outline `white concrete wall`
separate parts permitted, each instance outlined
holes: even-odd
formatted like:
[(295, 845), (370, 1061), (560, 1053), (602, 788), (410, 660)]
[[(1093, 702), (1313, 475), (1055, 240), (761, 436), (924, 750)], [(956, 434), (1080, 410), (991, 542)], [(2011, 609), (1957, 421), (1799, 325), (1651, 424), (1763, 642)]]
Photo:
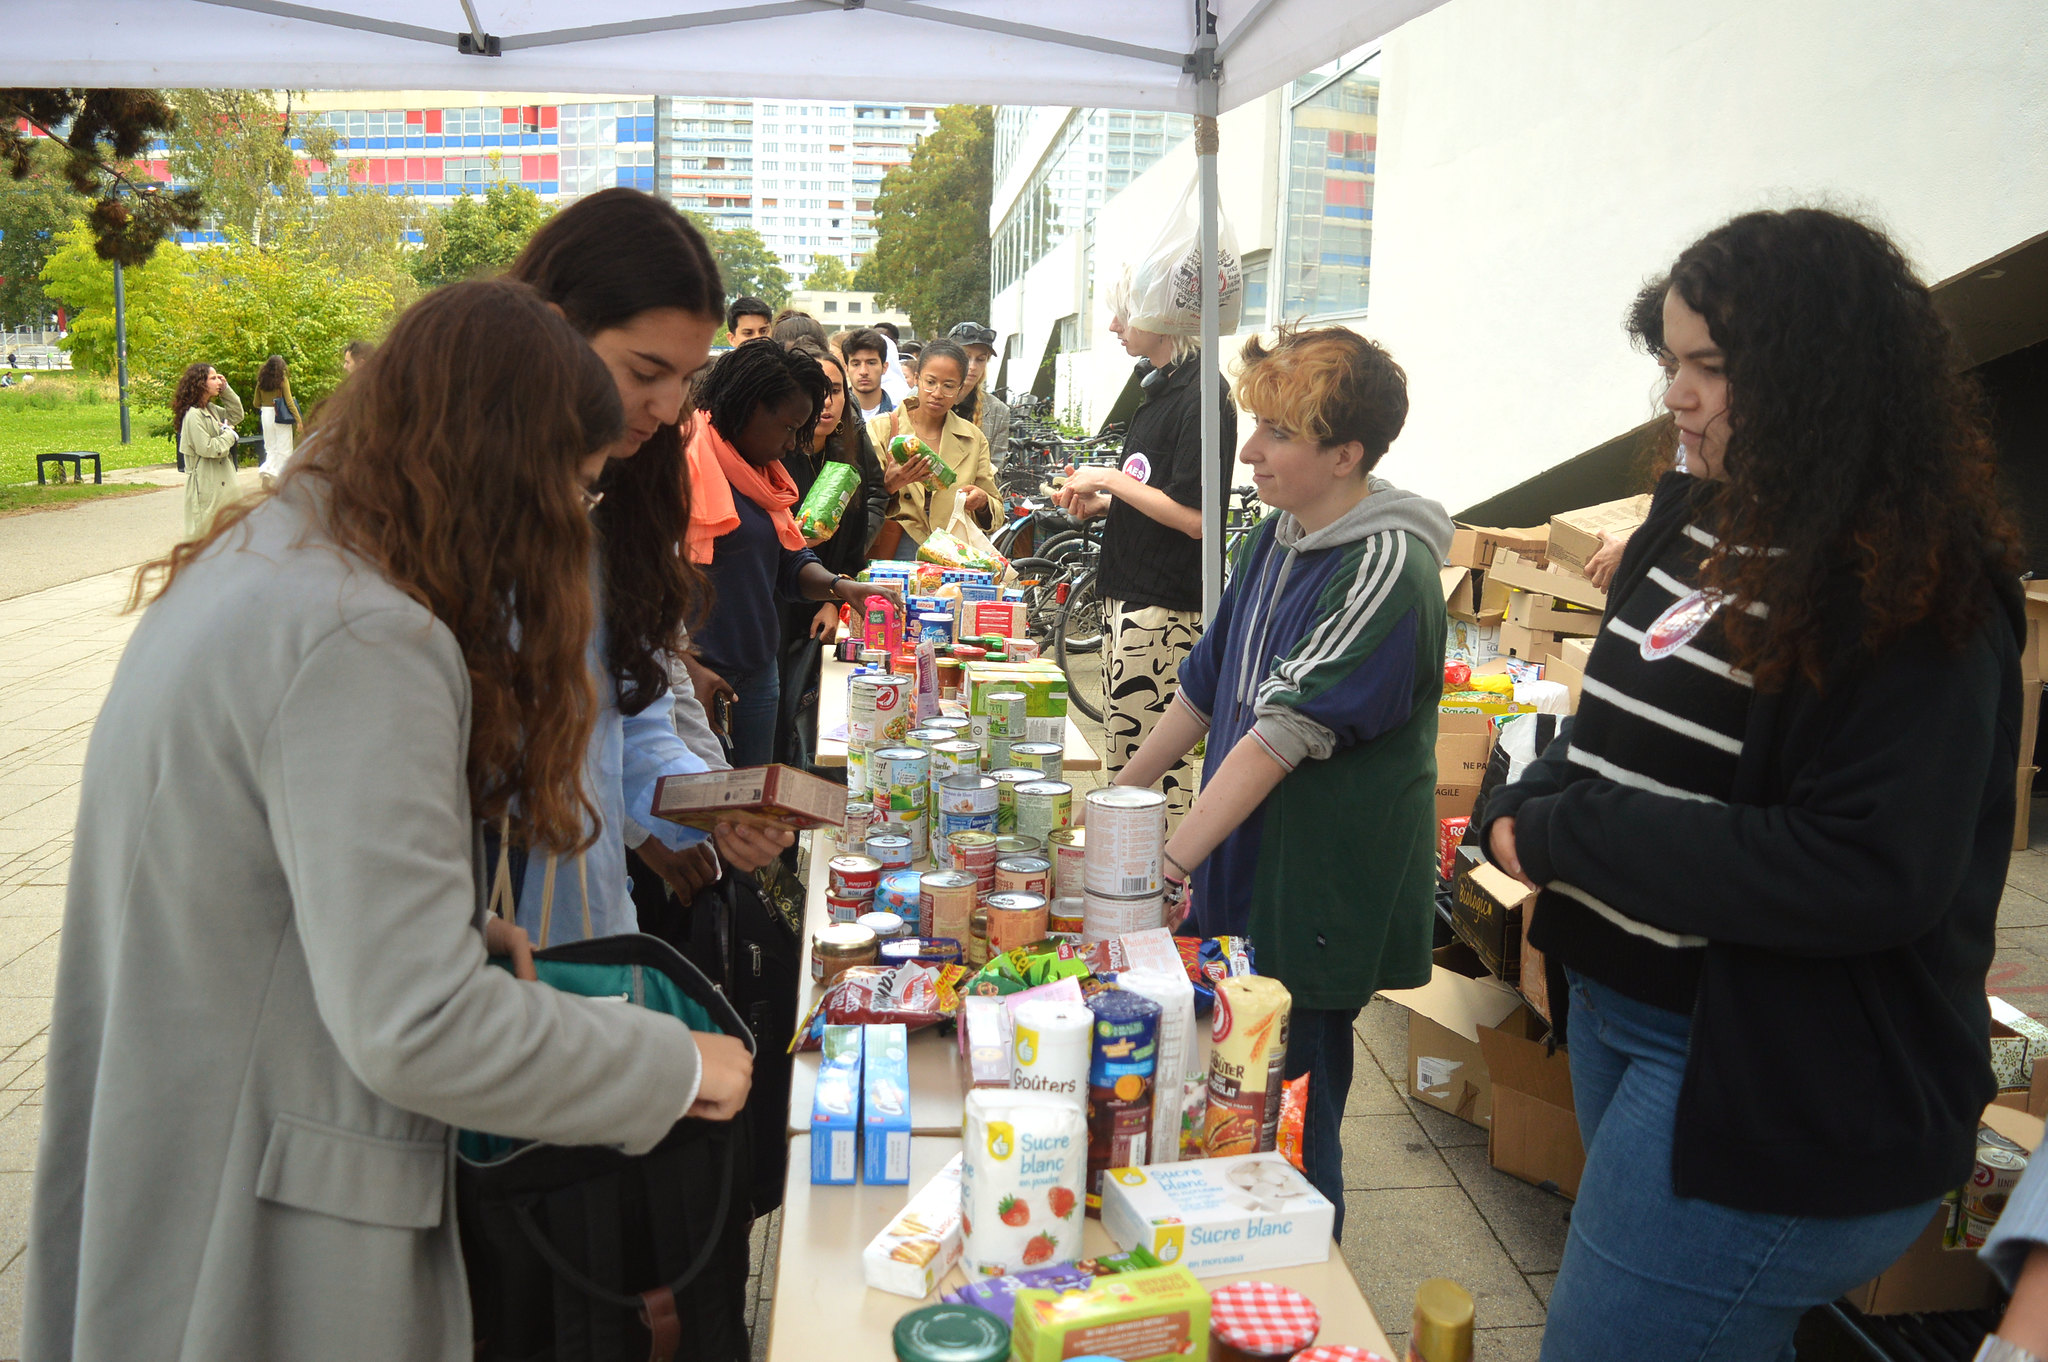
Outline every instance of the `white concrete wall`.
[(1931, 283), (2048, 229), (2048, 7), (2040, 0), (1731, 0), (1693, 7), (1630, 0), (1453, 0), (1384, 41), (1370, 313), (1362, 328), (1390, 347), (1410, 376), (1411, 416), (1385, 467), (1395, 480), (1459, 509), (1623, 432), (1651, 414), (1656, 374), (1627, 344), (1619, 322), (1635, 290), (1702, 232), (1746, 209), (1821, 202), (1873, 217), (1893, 233)]

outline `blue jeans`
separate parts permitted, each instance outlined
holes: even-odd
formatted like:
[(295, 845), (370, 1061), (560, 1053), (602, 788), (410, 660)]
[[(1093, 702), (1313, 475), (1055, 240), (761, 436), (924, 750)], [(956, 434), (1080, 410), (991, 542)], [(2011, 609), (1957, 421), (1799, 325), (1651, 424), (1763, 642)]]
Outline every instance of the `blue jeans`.
[(1672, 1188), (1671, 1161), (1678, 1097), (1689, 1046), (1690, 1018), (1628, 998), (1584, 976), (1569, 972), (1571, 1078), (1587, 1161), (1562, 1263), (1551, 1297), (1542, 1352), (1543, 1362), (1791, 1362), (1795, 1327), (1806, 1310), (1834, 1299), (1888, 1267), (1931, 1220), (1936, 1202), (1860, 1217), (1829, 1218), (1762, 1214), (1678, 1196)]
[(1307, 1110), (1304, 1114), (1303, 1145), (1304, 1174), (1312, 1185), (1336, 1206), (1332, 1237), (1340, 1242), (1345, 1209), (1341, 1124), (1353, 1076), (1354, 1048), (1353, 1025), (1359, 1010), (1295, 1008), (1291, 1013), (1284, 1075), (1290, 1082), (1305, 1072), (1309, 1075)]
[(724, 677), (737, 694), (733, 704), (729, 738), (730, 758), (735, 769), (764, 765), (777, 760), (775, 750), (776, 722), (780, 706), (781, 682), (779, 662), (771, 657), (770, 663), (757, 670)]

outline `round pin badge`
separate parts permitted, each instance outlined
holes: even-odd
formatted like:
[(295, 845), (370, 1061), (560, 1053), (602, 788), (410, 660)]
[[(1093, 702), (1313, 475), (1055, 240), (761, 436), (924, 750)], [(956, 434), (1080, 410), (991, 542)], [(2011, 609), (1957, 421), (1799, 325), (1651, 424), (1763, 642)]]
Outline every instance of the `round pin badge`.
[(1677, 601), (1660, 614), (1645, 632), (1639, 647), (1639, 653), (1646, 661), (1656, 661), (1678, 652), (1698, 636), (1725, 603), (1726, 596), (1704, 590), (1697, 590)]
[(1149, 483), (1151, 465), (1148, 457), (1141, 452), (1134, 452), (1126, 458), (1122, 466), (1122, 471), (1140, 483)]

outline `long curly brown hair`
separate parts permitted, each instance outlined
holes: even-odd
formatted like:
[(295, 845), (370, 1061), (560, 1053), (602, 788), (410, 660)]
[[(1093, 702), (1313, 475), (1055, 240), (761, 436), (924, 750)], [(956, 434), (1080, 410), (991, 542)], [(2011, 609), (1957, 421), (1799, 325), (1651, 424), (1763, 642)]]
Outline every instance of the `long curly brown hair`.
[[(509, 811), (518, 840), (566, 855), (589, 846), (600, 823), (583, 789), (583, 766), (598, 703), (585, 656), (595, 621), (588, 574), (592, 533), (576, 474), (579, 460), (619, 438), (624, 423), (615, 383), (603, 362), (531, 288), (507, 281), (452, 284), (426, 296), (399, 318), (388, 339), (324, 406), (322, 428), (281, 478), (277, 496), (290, 496), (304, 483), (316, 489), (329, 534), (430, 610), (462, 648), (472, 689), (467, 778), (476, 815), (491, 820)], [(208, 535), (141, 569), (132, 605), (159, 579), (160, 592), (263, 502), (261, 497), (224, 512)]]
[(1730, 396), (1724, 480), (1704, 488), (1703, 512), (1719, 518), (1720, 546), (1703, 566), (1702, 583), (1742, 604), (1763, 603), (1764, 619), (1740, 608), (1722, 611), (1736, 660), (1768, 690), (1797, 676), (1823, 688), (1850, 644), (1875, 653), (1921, 625), (1932, 625), (1949, 647), (1962, 647), (1995, 604), (1989, 583), (2020, 571), (2019, 535), (1996, 497), (1996, 454), (1979, 389), (1960, 369), (1953, 336), (1898, 247), (1879, 230), (1841, 214), (1811, 208), (1744, 214), (1709, 233), (1682, 252), (1665, 282), (1703, 318), (1726, 359)]
[[(597, 487), (604, 497), (594, 514), (602, 556), (607, 655), (621, 713), (636, 714), (668, 686), (667, 657), (675, 650), (682, 628), (708, 601), (709, 583), (680, 550), (689, 520), (689, 488), (680, 425), (664, 424), (631, 458), (611, 460)], [(579, 200), (544, 223), (509, 270), (509, 277), (528, 283), (558, 307), (584, 336), (625, 324), (645, 311), (669, 307), (715, 322), (723, 319), (724, 298), (717, 264), (702, 236), (686, 217), (659, 199), (635, 190), (615, 187)]]
[(190, 409), (205, 405), (208, 398), (206, 388), (214, 367), (207, 362), (194, 362), (182, 373), (175, 388), (172, 407), (172, 437), (174, 441), (181, 439), (185, 414)]

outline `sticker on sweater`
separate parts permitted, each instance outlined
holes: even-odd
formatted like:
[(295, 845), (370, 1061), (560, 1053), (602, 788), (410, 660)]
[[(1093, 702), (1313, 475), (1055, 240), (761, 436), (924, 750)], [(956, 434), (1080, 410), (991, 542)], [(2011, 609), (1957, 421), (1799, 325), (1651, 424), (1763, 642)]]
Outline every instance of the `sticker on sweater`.
[(1704, 590), (1697, 590), (1677, 601), (1660, 614), (1645, 632), (1639, 645), (1639, 653), (1647, 661), (1657, 661), (1676, 653), (1692, 642), (1705, 628), (1726, 602), (1726, 596)]
[(1125, 459), (1121, 471), (1140, 483), (1149, 484), (1151, 465), (1148, 457), (1141, 452), (1134, 452)]

